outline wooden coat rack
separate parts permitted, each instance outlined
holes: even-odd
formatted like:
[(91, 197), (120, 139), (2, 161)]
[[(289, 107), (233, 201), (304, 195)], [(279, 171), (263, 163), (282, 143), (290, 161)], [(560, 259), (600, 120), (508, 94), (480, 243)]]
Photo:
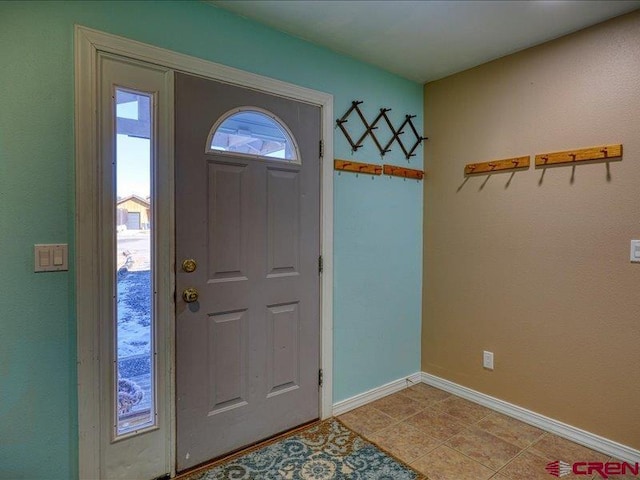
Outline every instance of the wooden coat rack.
[(334, 159), (334, 170), (373, 175), (380, 175), (382, 174), (419, 180), (422, 180), (424, 176), (424, 171), (391, 165), (387, 164), (381, 165), (366, 163), (340, 159)]
[(412, 169), (386, 164), (383, 167), (383, 173), (386, 175), (396, 176), (400, 177), (413, 179), (422, 180), (424, 176), (424, 171), (420, 170)]
[(334, 159), (334, 170), (354, 172), (354, 173), (358, 173), (374, 175), (381, 175), (382, 171), (382, 166), (374, 164), (365, 163), (348, 160)]
[(535, 156), (535, 163), (536, 167), (543, 167), (564, 164), (573, 164), (579, 162), (599, 160), (608, 160), (620, 158), (622, 155), (622, 144), (615, 144), (613, 145), (607, 145), (559, 152), (540, 154)]
[(464, 168), (465, 175), (484, 174), (508, 170), (528, 169), (530, 165), (530, 156), (524, 156), (486, 162), (467, 164)]

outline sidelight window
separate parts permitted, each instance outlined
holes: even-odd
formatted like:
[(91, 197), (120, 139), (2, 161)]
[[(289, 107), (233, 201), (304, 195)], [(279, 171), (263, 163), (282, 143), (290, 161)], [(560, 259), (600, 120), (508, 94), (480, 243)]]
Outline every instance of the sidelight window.
[(154, 266), (152, 171), (154, 149), (152, 99), (151, 94), (117, 88), (115, 92), (115, 116), (116, 136), (115, 175), (116, 187), (114, 228), (115, 242), (115, 259), (113, 272), (115, 280), (115, 359), (114, 363), (116, 435), (126, 435), (155, 425), (154, 336), (153, 280)]

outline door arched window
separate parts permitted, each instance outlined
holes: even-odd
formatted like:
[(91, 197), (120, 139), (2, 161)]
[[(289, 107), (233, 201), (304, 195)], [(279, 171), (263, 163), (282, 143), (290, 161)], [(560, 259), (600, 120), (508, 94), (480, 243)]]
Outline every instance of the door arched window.
[(298, 147), (288, 127), (274, 114), (258, 107), (245, 106), (230, 110), (220, 117), (213, 126), (208, 138), (206, 152), (211, 153), (224, 152), (261, 158), (269, 160), (280, 160), (292, 163), (301, 163)]

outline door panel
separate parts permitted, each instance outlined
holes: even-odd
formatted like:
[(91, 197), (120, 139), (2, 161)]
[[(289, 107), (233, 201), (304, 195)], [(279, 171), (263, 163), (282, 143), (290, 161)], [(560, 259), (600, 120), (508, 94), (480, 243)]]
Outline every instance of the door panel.
[(299, 387), (300, 356), (299, 342), (300, 324), (298, 303), (273, 306), (268, 306), (267, 333), (267, 367), (268, 389), (267, 397), (277, 395)]
[[(320, 251), (319, 242), (319, 169), (320, 111), (318, 107), (185, 74), (176, 74), (176, 279), (178, 296), (176, 318), (177, 470), (185, 469), (317, 418), (319, 414), (319, 278), (317, 262)], [(206, 150), (211, 128), (226, 112), (247, 105), (256, 106), (275, 115), (288, 127), (298, 144), (300, 163)], [(180, 298), (183, 290), (190, 287), (196, 288), (200, 294), (197, 302), (187, 303)], [(196, 261), (198, 267), (192, 274), (181, 270), (182, 260), (190, 258)], [(234, 142), (242, 141), (240, 128), (233, 135)]]
[(299, 200), (300, 193), (298, 172), (267, 168), (267, 199), (268, 211), (267, 215), (268, 243), (268, 277), (298, 275), (299, 271), (300, 217), (299, 212)]
[(208, 246), (207, 251), (210, 282), (224, 282), (242, 280), (246, 280), (246, 273), (248, 257), (247, 244), (243, 240), (248, 238), (250, 230), (247, 208), (249, 193), (247, 185), (247, 172), (246, 165), (228, 164), (209, 161), (208, 166), (209, 183), (208, 188)]
[(247, 377), (246, 372), (246, 364), (244, 360), (247, 356), (245, 338), (246, 310), (230, 312), (211, 315), (208, 322), (209, 348), (209, 353), (208, 357), (210, 366), (209, 374), (210, 398), (209, 403), (212, 408), (208, 415), (216, 414), (234, 408), (245, 405)]

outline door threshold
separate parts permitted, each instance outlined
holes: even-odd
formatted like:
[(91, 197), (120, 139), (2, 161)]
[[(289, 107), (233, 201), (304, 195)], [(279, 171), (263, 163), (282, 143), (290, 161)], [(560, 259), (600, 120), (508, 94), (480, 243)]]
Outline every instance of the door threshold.
[(302, 430), (320, 423), (320, 419), (315, 419), (279, 433), (267, 438), (232, 451), (223, 455), (184, 471), (177, 475), (173, 480), (179, 480), (184, 479), (193, 474), (213, 468), (221, 464), (239, 457), (274, 443), (297, 433)]

